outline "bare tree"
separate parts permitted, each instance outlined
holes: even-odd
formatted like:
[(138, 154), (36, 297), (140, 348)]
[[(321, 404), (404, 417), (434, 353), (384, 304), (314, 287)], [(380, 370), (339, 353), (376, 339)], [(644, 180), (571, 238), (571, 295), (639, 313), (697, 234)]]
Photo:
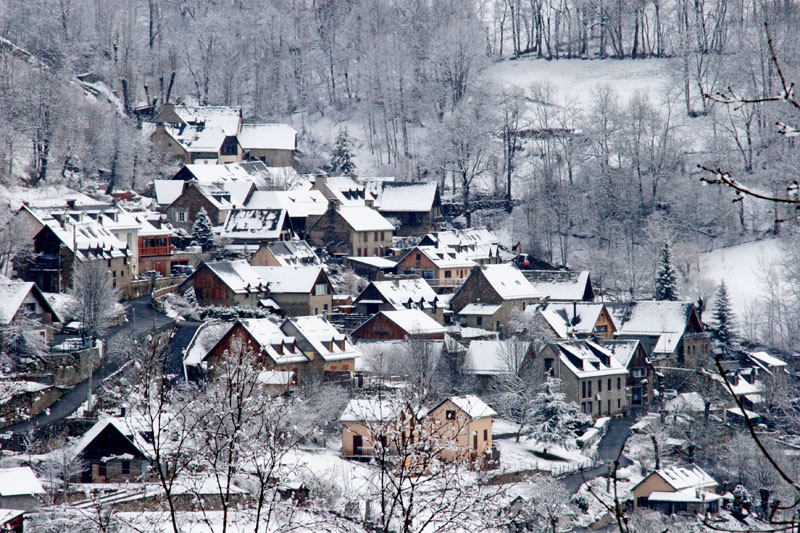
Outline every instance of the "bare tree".
[(76, 263), (73, 272), (71, 294), (75, 300), (77, 307), (74, 314), (81, 317), (84, 335), (91, 337), (97, 337), (103, 334), (114, 319), (120, 296), (118, 289), (114, 286), (111, 276), (102, 261), (96, 260), (87, 260)]

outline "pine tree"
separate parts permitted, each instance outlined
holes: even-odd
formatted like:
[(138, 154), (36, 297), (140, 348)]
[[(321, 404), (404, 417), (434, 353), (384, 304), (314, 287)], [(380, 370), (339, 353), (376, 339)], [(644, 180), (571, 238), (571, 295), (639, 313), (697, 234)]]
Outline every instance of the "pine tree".
[(351, 149), (351, 142), (346, 128), (341, 128), (337, 136), (331, 156), (330, 171), (331, 175), (354, 175), (356, 166), (353, 160), (353, 155)]
[(713, 316), (716, 326), (716, 330), (713, 335), (719, 343), (725, 347), (730, 347), (734, 338), (733, 325), (733, 317), (726, 285), (723, 280), (719, 285), (716, 294)]
[(669, 243), (665, 242), (661, 252), (660, 264), (655, 282), (654, 300), (661, 300), (674, 301), (678, 299), (677, 289), (677, 274), (671, 260), (671, 255)]
[(204, 252), (214, 246), (214, 240), (213, 227), (211, 221), (204, 208), (201, 208), (196, 217), (192, 230), (192, 244), (202, 246)]

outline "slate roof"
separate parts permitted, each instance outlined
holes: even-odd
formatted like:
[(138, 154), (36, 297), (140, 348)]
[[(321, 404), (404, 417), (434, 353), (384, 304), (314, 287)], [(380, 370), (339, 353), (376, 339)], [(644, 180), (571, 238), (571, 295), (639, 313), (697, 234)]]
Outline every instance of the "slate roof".
[(370, 283), (383, 297), (386, 302), (394, 307), (395, 310), (400, 310), (409, 309), (413, 307), (422, 308), (432, 308), (434, 304), (439, 305), (438, 296), (428, 283), (423, 279), (418, 278), (416, 279), (400, 279), (385, 281), (374, 281)]
[(580, 378), (627, 374), (628, 372), (609, 350), (593, 342), (586, 340), (579, 341), (560, 341), (553, 343), (563, 366), (570, 370), (574, 375)]
[(595, 325), (603, 312), (604, 304), (599, 302), (585, 302), (580, 301), (563, 303), (557, 302), (543, 304), (539, 309), (535, 308), (526, 309), (526, 315), (539, 311), (548, 323), (562, 338), (566, 338), (571, 334), (582, 334), (587, 335), (593, 333)]
[(257, 191), (252, 194), (247, 204), (247, 208), (256, 209), (285, 209), (291, 218), (306, 218), (310, 216), (321, 216), (328, 210), (328, 203), (323, 194), (317, 190), (292, 190), (290, 191)]
[(591, 285), (589, 271), (536, 270), (522, 270), (523, 274), (537, 291), (545, 297), (551, 300), (576, 301), (595, 298)]
[(618, 333), (622, 335), (634, 335), (653, 336), (658, 338), (652, 354), (669, 354), (673, 353), (684, 334), (694, 308), (692, 303), (676, 301), (636, 301), (634, 302), (607, 302), (606, 306), (615, 324)]
[(227, 238), (237, 241), (251, 241), (276, 240), (280, 239), (286, 217), (286, 211), (282, 209), (233, 209), (228, 213), (220, 234), (223, 238)]
[(482, 266), (480, 271), (492, 287), (503, 300), (530, 299), (535, 299), (541, 296), (531, 285), (523, 275), (520, 270), (509, 264), (495, 264)]
[(295, 293), (306, 294), (311, 292), (322, 271), (321, 266), (283, 266), (279, 267), (257, 266), (252, 267), (263, 283), (268, 285), (269, 292), (277, 294), (286, 293)]
[(244, 260), (237, 260), (235, 261), (224, 261), (208, 262), (202, 263), (195, 272), (199, 271), (204, 266), (208, 268), (217, 275), (218, 278), (235, 293), (241, 294), (249, 292), (253, 292), (260, 288), (266, 291), (266, 284), (250, 264)]
[(338, 207), (337, 211), (340, 215), (353, 230), (358, 231), (394, 231), (395, 227), (378, 212), (370, 207), (362, 206), (356, 206), (344, 207)]
[(271, 252), (276, 260), (283, 266), (303, 266), (322, 265), (321, 261), (309, 244), (303, 240), (292, 240), (290, 241), (275, 241), (262, 244), (262, 248), (268, 248)]
[(298, 342), (304, 340), (326, 361), (333, 361), (360, 358), (361, 353), (344, 334), (338, 331), (330, 322), (319, 316), (303, 316), (285, 319), (282, 328), (288, 323), (292, 324), (298, 333)]

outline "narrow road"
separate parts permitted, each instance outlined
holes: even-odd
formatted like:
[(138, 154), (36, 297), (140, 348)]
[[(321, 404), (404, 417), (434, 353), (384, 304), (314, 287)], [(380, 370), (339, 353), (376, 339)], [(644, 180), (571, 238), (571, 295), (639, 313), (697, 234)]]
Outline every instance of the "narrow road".
[[(112, 355), (123, 350), (125, 339), (129, 336), (140, 335), (159, 327), (172, 323), (173, 320), (160, 313), (156, 312), (150, 305), (150, 296), (124, 302), (128, 308), (128, 321), (122, 325), (111, 328), (104, 338), (105, 344), (104, 358), (101, 365), (92, 377), (93, 386), (120, 368), (124, 361), (122, 357)], [(72, 389), (65, 393), (48, 409), (31, 420), (3, 428), (1, 432), (15, 432), (24, 433), (34, 429), (42, 428), (59, 421), (65, 418), (76, 411), (81, 404), (87, 400), (89, 385), (89, 379), (76, 385)]]
[[(575, 494), (583, 483), (596, 477), (609, 474), (610, 469), (617, 458), (630, 433), (630, 428), (636, 421), (632, 418), (611, 418), (607, 431), (598, 444), (598, 454), (602, 464), (594, 468), (571, 474), (560, 479), (570, 494)], [(620, 469), (633, 463), (623, 455), (620, 459)]]

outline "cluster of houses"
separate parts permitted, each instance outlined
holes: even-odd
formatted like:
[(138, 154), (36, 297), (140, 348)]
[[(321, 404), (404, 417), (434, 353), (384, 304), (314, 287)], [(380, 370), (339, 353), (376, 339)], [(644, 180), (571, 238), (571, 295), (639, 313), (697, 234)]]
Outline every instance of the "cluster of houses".
[[(50, 341), (59, 318), (46, 295), (69, 289), (75, 263), (93, 261), (104, 266), (125, 299), (161, 293), (191, 294), (199, 306), (258, 309), (260, 318), (203, 321), (177, 347), (186, 381), (212, 379), (219, 360), (235, 350), (247, 349), (259, 354), (260, 380), (267, 394), (290, 394), (295, 387), (314, 378), (352, 384), (380, 371), (365, 357), (379, 345), (390, 351), (409, 339), (427, 343), (435, 353), (458, 353), (464, 360), (461, 371), (475, 377), (479, 391), (488, 389), (498, 377), (538, 363), (544, 372), (560, 379), (565, 397), (593, 417), (616, 416), (633, 409), (643, 409), (654, 400), (661, 375), (656, 366), (695, 370), (710, 359), (712, 345), (698, 308), (690, 301), (604, 301), (587, 271), (518, 269), (516, 256), (487, 228), (444, 229), (437, 182), (403, 182), (384, 177), (300, 176), (293, 167), (297, 150), (296, 131), (282, 124), (244, 124), (240, 108), (168, 105), (156, 116), (153, 142), (185, 164), (172, 179), (153, 181), (150, 199), (121, 194), (106, 202), (80, 194), (23, 204), (14, 216), (26, 230), (26, 250), (14, 263), (18, 281), (1, 284), (0, 325), (12, 322), (21, 310), (40, 321), (42, 335)], [(151, 459), (146, 439), (115, 418), (103, 418), (79, 440), (73, 451), (87, 465), (80, 480), (87, 483), (138, 479)], [(493, 462), (492, 409), (476, 396), (448, 397), (418, 416), (456, 443), (443, 460), (465, 458), (486, 467)], [(696, 504), (715, 510), (714, 483), (700, 470), (663, 469), (653, 473), (635, 488), (637, 506), (661, 507), (670, 512)], [(378, 446), (372, 424), (407, 418), (393, 404), (362, 396), (350, 401), (342, 416), (342, 454), (350, 459), (370, 457)], [(781, 371), (780, 361), (764, 353), (752, 353), (747, 361), (729, 365), (728, 378), (748, 405), (757, 406), (761, 399), (757, 376)], [(192, 244), (191, 230), (203, 212), (210, 219), (216, 243), (211, 248)], [(365, 286), (351, 294), (343, 291), (342, 272), (353, 272)], [(522, 357), (509, 364), (508, 338), (522, 338)]]

